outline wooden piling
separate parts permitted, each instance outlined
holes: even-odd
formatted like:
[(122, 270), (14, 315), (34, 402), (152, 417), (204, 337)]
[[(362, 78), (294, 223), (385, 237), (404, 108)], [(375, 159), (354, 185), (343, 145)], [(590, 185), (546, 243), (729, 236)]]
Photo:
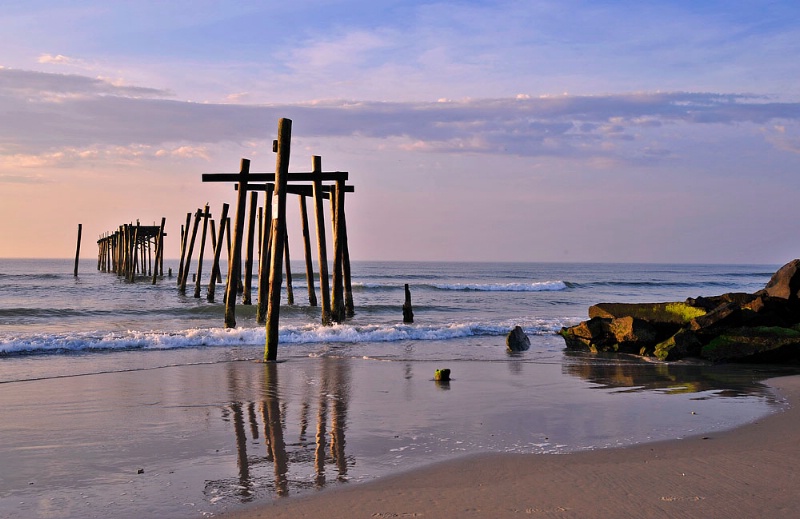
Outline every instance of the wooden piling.
[(274, 188), (273, 184), (267, 184), (265, 195), (265, 221), (262, 230), (261, 245), (259, 261), (256, 320), (260, 324), (265, 324), (268, 302), (270, 262), (271, 258), (270, 252), (272, 223), (272, 201)]
[(353, 297), (351, 271), (349, 252), (349, 247), (347, 241), (347, 237), (346, 226), (344, 231), (343, 252), (343, 268), (344, 288), (345, 310), (345, 315), (349, 318), (355, 316), (354, 301)]
[(312, 156), (312, 169), (316, 177), (313, 181), (313, 190), (315, 213), (317, 236), (318, 259), (320, 276), (321, 314), (321, 321), (323, 325), (331, 325), (331, 320), (330, 295), (329, 284), (325, 230), (323, 204), (323, 198), (322, 181), (318, 178), (322, 173), (321, 156)]
[(185, 259), (186, 251), (188, 240), (188, 231), (191, 221), (191, 213), (189, 212), (186, 217), (186, 222), (184, 226), (182, 226), (181, 233), (181, 253), (178, 273), (177, 282), (178, 286), (180, 286), (183, 279), (183, 274), (185, 263)]
[(266, 329), (265, 361), (276, 361), (277, 353), (279, 334), (279, 320), (282, 277), (282, 264), (284, 249), (286, 205), (286, 191), (291, 144), (291, 133), (292, 123), (291, 119), (281, 118), (278, 127), (277, 153), (275, 179), (275, 198), (272, 222), (272, 245), (270, 265), (270, 277), (268, 301)]
[(332, 217), (334, 257), (333, 264), (332, 281), (331, 316), (334, 322), (340, 323), (344, 320), (345, 314), (345, 307), (343, 297), (343, 275), (342, 260), (343, 256), (342, 245), (342, 230), (340, 212), (343, 206), (344, 195), (344, 191), (341, 185), (337, 182), (336, 186), (331, 186), (331, 207)]
[[(197, 271), (194, 295), (195, 298), (200, 298), (201, 288), (201, 284), (203, 261), (208, 226), (208, 222), (210, 218), (209, 206), (206, 204), (202, 215), (203, 221), (203, 228), (202, 232)], [(212, 271), (212, 279), (213, 277), (213, 269)]]
[(235, 313), (235, 302), (238, 289), (238, 284), (240, 265), (242, 238), (244, 223), (244, 214), (246, 207), (247, 183), (250, 165), (250, 160), (242, 158), (241, 162), (238, 185), (236, 220), (233, 229), (233, 242), (230, 248), (229, 259), (228, 280), (226, 288), (225, 328), (232, 328), (236, 326)]
[(306, 271), (306, 276), (308, 291), (309, 306), (317, 306), (317, 301), (314, 283), (314, 276), (310, 240), (308, 220), (308, 215), (306, 198), (303, 194), (299, 196), (301, 220), (304, 248), (304, 252)]
[(260, 265), (260, 257), (263, 245), (262, 246), (263, 234), (263, 207), (259, 206), (258, 209), (257, 219), (258, 223), (257, 232), (257, 242), (258, 262), (259, 267)]
[(74, 277), (78, 277), (78, 272), (80, 252), (81, 239), (82, 229), (82, 224), (78, 224), (78, 228), (77, 243), (75, 259), (74, 268)]
[(221, 277), (219, 263), (224, 241), (225, 230), (227, 226), (229, 205), (225, 202), (222, 207), (222, 211), (220, 221), (220, 234), (216, 241), (214, 255), (211, 280), (208, 287), (207, 296), (207, 302), (214, 302), (215, 296), (215, 291), (217, 279), (215, 277), (219, 276), (218, 282), (222, 282)]
[(183, 278), (180, 287), (180, 292), (185, 293), (186, 286), (188, 279), (188, 274), (190, 270), (191, 260), (199, 224), (202, 217), (202, 212), (199, 208), (195, 214), (191, 235), (189, 242), (186, 261), (184, 265)]
[(285, 230), (284, 248), (285, 256), (285, 274), (287, 286), (287, 305), (294, 305), (294, 299), (292, 281), (292, 275), (290, 263), (290, 255), (288, 235), (288, 230)]
[(244, 288), (242, 302), (243, 305), (251, 305), (252, 276), (253, 272), (253, 262), (256, 216), (258, 201), (258, 191), (250, 191), (250, 203), (248, 215), (248, 230), (246, 252), (245, 263)]
[(403, 323), (413, 323), (413, 311), (411, 301), (411, 295), (409, 287), (409, 284), (405, 284), (405, 301), (402, 308), (403, 314)]
[(151, 242), (149, 235), (143, 243), (146, 250), (147, 262), (147, 274), (148, 276), (152, 275), (153, 262)]
[[(216, 251), (217, 245), (217, 241), (215, 220), (212, 218), (209, 222), (209, 228), (211, 237), (211, 241), (212, 259)], [(215, 283), (217, 279), (217, 273), (215, 270), (215, 266), (212, 262), (212, 268), (210, 282)]]
[[(341, 219), (341, 229), (342, 267), (342, 271), (344, 286), (344, 294), (345, 316), (352, 317), (355, 315), (352, 288), (351, 271), (347, 233), (346, 214), (344, 201), (345, 197), (341, 196), (342, 205), (338, 212)], [(342, 182), (341, 189), (344, 194), (345, 190), (344, 182)]]
[(156, 256), (156, 272), (154, 272), (152, 280), (152, 285), (156, 284), (158, 269), (158, 265), (161, 264), (161, 270), (160, 274), (163, 278), (163, 242), (165, 223), (166, 218), (162, 217), (159, 231), (157, 239)]
[[(210, 221), (210, 227), (212, 242), (212, 249), (216, 254), (217, 246), (217, 237), (215, 221), (213, 218)], [(220, 283), (222, 279), (221, 275), (221, 271), (218, 263), (216, 264), (212, 264), (212, 277), (211, 282), (215, 283)], [(219, 230), (222, 232), (222, 223)], [(220, 234), (220, 242), (222, 238), (222, 234)]]
[(130, 267), (128, 273), (128, 280), (131, 282), (135, 281), (136, 271), (138, 264), (137, 248), (139, 223), (138, 220), (135, 229), (131, 224), (130, 229), (131, 234), (129, 242), (129, 247)]

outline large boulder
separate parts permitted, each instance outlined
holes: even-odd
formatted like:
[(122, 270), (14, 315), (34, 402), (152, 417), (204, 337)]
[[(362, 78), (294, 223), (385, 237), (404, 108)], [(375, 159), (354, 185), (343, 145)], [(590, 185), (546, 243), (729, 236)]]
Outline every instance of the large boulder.
[(567, 348), (572, 350), (597, 351), (603, 351), (615, 342), (609, 330), (610, 319), (606, 319), (598, 317), (592, 317), (588, 321), (584, 321), (575, 326), (562, 328), (559, 333), (564, 338)]
[(775, 273), (765, 287), (764, 291), (768, 296), (791, 300), (798, 300), (800, 297), (800, 259), (795, 259), (782, 267)]
[(681, 329), (669, 338), (657, 344), (654, 348), (652, 354), (661, 361), (671, 361), (680, 359), (691, 356), (698, 356), (702, 345), (695, 333), (685, 328)]
[(655, 328), (646, 321), (629, 316), (612, 319), (609, 325), (609, 332), (613, 336), (616, 343), (616, 351), (639, 354), (642, 349), (655, 342), (658, 336)]
[(706, 310), (691, 305), (687, 303), (669, 302), (665, 303), (600, 303), (589, 307), (589, 317), (615, 318), (631, 316), (648, 322), (683, 324), (698, 316), (705, 314)]
[(775, 363), (786, 362), (797, 362), (800, 358), (800, 331), (791, 328), (773, 327), (751, 327), (749, 328), (731, 329), (713, 339), (701, 349), (700, 356), (705, 359), (715, 361), (765, 362)]
[(516, 326), (506, 336), (507, 351), (514, 352), (527, 351), (530, 347), (531, 341), (520, 326)]

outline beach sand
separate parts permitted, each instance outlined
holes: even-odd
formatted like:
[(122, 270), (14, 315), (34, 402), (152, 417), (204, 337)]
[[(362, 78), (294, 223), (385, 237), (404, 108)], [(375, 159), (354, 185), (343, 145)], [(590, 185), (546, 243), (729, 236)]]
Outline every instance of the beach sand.
[(791, 403), (789, 408), (737, 429), (678, 440), (644, 444), (626, 448), (606, 449), (568, 454), (490, 454), (467, 457), (345, 488), (340, 487), (304, 497), (284, 499), (224, 515), (228, 519), (285, 518), (326, 518), (483, 517), (492, 518), (545, 517), (568, 518), (671, 517), (714, 518), (800, 517), (800, 496), (798, 492), (798, 465), (800, 461), (800, 376), (769, 379), (769, 384)]

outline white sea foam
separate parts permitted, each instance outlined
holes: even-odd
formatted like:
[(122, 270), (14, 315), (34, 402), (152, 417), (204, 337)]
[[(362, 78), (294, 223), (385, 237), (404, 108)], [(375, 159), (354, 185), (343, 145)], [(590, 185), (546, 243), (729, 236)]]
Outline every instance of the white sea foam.
[[(20, 336), (0, 336), (0, 354), (39, 353), (48, 353), (76, 351), (137, 349), (172, 349), (211, 346), (258, 345), (265, 343), (265, 328), (193, 328), (174, 332), (154, 331), (84, 332), (40, 334)], [(472, 322), (454, 323), (439, 325), (420, 325), (410, 324), (358, 325), (344, 324), (329, 326), (314, 324), (280, 327), (279, 342), (285, 344), (392, 342), (409, 340), (422, 341), (446, 340), (475, 336), (497, 336), (506, 334), (515, 323), (507, 322), (488, 323)], [(523, 327), (527, 334), (553, 334), (565, 323), (558, 319), (534, 321)]]
[(522, 283), (497, 283), (491, 284), (476, 283), (434, 284), (430, 285), (441, 290), (485, 291), (500, 292), (533, 292), (556, 291), (566, 290), (568, 287), (566, 283), (562, 281), (548, 281), (546, 282)]
[[(426, 288), (440, 290), (463, 291), (511, 292), (535, 292), (558, 291), (565, 290), (570, 287), (563, 281), (545, 281), (543, 282), (519, 283), (435, 283), (415, 285), (418, 288)], [(403, 284), (394, 284), (367, 282), (359, 282), (353, 283), (353, 287), (368, 290), (403, 290)]]

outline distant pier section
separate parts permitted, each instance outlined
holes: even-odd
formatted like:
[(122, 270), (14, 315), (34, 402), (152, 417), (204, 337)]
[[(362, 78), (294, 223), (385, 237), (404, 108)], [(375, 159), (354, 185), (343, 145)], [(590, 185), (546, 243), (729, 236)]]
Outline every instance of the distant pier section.
[(160, 226), (143, 226), (139, 222), (120, 225), (116, 231), (107, 233), (98, 239), (98, 260), (97, 269), (102, 272), (112, 272), (131, 281), (135, 280), (136, 276), (153, 276), (153, 281), (158, 276), (163, 276), (163, 245), (165, 218), (162, 218)]

